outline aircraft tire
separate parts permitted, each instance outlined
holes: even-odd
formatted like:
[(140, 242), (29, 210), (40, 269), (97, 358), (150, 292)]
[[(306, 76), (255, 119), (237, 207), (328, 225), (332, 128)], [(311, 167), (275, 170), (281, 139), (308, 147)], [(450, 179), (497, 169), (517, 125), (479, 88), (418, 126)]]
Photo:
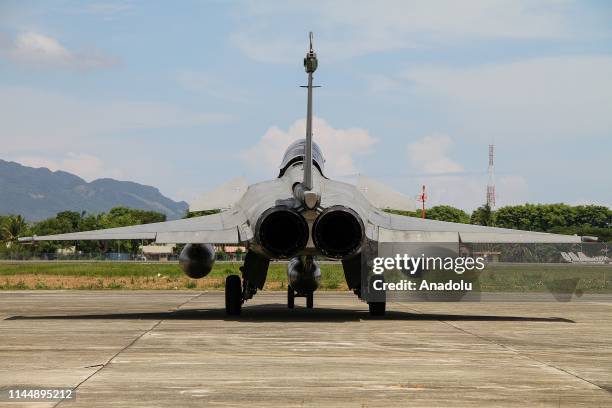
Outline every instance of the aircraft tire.
[(368, 302), (370, 316), (383, 316), (385, 315), (386, 307), (386, 303), (384, 302)]
[(240, 315), (241, 311), (242, 301), (242, 285), (241, 278), (237, 275), (230, 275), (226, 277), (225, 294), (225, 306), (227, 315)]
[(288, 284), (287, 295), (287, 305), (289, 309), (293, 309), (295, 305), (295, 294), (293, 288), (289, 285)]

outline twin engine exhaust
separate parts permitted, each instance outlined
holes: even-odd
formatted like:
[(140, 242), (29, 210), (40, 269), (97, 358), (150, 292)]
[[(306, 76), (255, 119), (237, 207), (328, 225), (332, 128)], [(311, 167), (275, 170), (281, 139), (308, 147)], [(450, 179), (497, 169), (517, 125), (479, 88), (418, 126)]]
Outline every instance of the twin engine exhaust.
[(364, 228), (362, 220), (354, 210), (344, 206), (336, 205), (325, 209), (317, 218), (313, 225), (312, 231), (314, 244), (325, 256), (333, 258), (343, 258), (355, 254), (361, 247), (364, 237)]
[[(364, 228), (362, 220), (356, 212), (348, 207), (338, 205), (327, 208), (317, 216), (312, 227), (312, 236), (314, 245), (324, 255), (331, 258), (346, 258), (358, 252), (364, 240)], [(266, 210), (259, 219), (256, 228), (256, 235), (260, 244), (272, 257), (281, 258), (292, 258), (306, 247), (309, 237), (309, 226), (302, 214), (291, 208), (283, 206), (277, 206)]]
[(308, 241), (309, 229), (307, 222), (301, 214), (295, 210), (284, 206), (277, 206), (267, 210), (262, 214), (257, 223), (256, 230), (259, 242), (268, 253), (274, 257), (283, 258), (288, 258), (294, 255), (306, 247)]

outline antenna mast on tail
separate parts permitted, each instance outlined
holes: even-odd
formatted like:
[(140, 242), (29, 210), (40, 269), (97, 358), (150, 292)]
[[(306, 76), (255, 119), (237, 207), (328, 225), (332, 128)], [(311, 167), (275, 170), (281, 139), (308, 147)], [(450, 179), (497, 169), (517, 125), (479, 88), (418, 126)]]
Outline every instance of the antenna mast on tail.
[(303, 185), (306, 190), (311, 190), (313, 186), (312, 181), (313, 153), (312, 155), (312, 93), (313, 87), (312, 83), (313, 79), (313, 74), (317, 68), (318, 64), (316, 54), (313, 49), (313, 34), (311, 31), (309, 34), (310, 47), (304, 59), (304, 65), (308, 78), (307, 93), (308, 91), (307, 108), (306, 131), (304, 162), (304, 172)]

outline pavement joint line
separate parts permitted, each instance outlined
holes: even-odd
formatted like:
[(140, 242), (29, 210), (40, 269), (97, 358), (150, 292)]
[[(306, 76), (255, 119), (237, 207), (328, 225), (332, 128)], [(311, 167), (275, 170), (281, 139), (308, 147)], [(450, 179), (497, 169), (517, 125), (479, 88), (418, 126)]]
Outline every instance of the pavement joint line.
[[(612, 394), (612, 391), (576, 374), (572, 372), (523, 353), (512, 347), (489, 338), (470, 331), (457, 326), (448, 321), (438, 319), (438, 321), (464, 333), (471, 335), (480, 339), (496, 345), (504, 349), (509, 351), (522, 358), (536, 362), (542, 365), (556, 370), (571, 376), (596, 387), (608, 393)], [(416, 309), (404, 305), (405, 309), (411, 310), (419, 314), (423, 313)]]
[[(89, 366), (91, 367), (95, 367), (99, 366), (99, 368), (97, 369), (76, 385), (73, 389), (75, 392), (82, 385), (109, 365), (113, 360), (136, 343), (136, 342), (155, 329), (165, 320), (161, 319), (144, 331), (135, 338), (125, 346), (118, 351), (108, 359), (105, 363), (97, 365)], [(185, 301), (173, 308), (171, 312), (176, 312), (182, 307), (192, 301), (202, 296), (205, 292), (202, 292), (193, 296), (192, 296)], [(59, 406), (62, 402), (66, 401), (66, 398), (63, 398), (54, 405), (53, 406), (54, 408)]]

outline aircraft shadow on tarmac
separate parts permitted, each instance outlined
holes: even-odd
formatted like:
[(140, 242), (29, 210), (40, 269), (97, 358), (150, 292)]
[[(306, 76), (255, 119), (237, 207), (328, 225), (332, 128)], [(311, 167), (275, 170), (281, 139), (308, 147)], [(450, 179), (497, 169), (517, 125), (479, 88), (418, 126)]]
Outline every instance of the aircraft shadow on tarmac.
[(479, 321), (565, 323), (576, 323), (572, 320), (556, 317), (497, 316), (493, 315), (441, 314), (403, 312), (404, 311), (389, 311), (382, 317), (371, 317), (368, 312), (354, 309), (328, 308), (319, 308), (309, 309), (297, 307), (289, 310), (284, 304), (264, 304), (244, 307), (241, 316), (227, 316), (224, 308), (204, 309), (185, 309), (162, 312), (141, 312), (53, 315), (11, 316), (4, 320), (112, 320), (116, 319), (135, 320), (220, 320), (258, 322), (290, 322), (294, 321), (305, 322), (343, 322), (364, 320), (445, 321)]

